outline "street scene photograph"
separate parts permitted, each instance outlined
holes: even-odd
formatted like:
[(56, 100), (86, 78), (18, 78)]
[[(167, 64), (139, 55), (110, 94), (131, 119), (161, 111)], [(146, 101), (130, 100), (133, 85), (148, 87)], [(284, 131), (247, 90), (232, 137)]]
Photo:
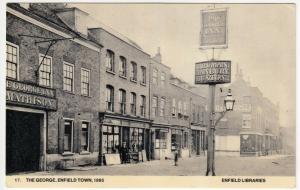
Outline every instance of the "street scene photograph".
[[(5, 143), (5, 173), (7, 177), (30, 176), (205, 176), (251, 176), (253, 182), (264, 182), (264, 176), (295, 177), (296, 173), (296, 4), (269, 4), (135, 3), (6, 3), (6, 71)], [(20, 178), (14, 178), (14, 183), (20, 182)]]

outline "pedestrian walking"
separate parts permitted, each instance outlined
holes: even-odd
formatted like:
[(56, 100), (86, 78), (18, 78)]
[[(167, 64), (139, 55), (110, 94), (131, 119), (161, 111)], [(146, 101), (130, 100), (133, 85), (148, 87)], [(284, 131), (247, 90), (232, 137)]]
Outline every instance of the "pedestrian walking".
[(178, 148), (178, 147), (179, 146), (175, 145), (174, 158), (174, 163), (175, 161), (174, 166), (178, 166), (178, 153), (179, 155)]

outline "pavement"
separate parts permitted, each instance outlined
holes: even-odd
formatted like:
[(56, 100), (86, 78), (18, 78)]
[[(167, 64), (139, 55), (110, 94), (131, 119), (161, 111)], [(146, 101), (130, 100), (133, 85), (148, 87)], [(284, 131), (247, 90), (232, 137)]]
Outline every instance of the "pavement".
[[(39, 172), (32, 172), (24, 174), (26, 175), (95, 175), (99, 175), (103, 176), (107, 175), (120, 176), (204, 176), (206, 171), (206, 157), (193, 157), (191, 158), (179, 159), (178, 166), (174, 166), (174, 160), (157, 160), (133, 164), (127, 164), (107, 166), (96, 166), (74, 167), (68, 170), (59, 170)], [(296, 163), (295, 156), (287, 155), (269, 155), (271, 156), (253, 157), (223, 156), (216, 156), (215, 165), (215, 171), (217, 176), (295, 176)]]

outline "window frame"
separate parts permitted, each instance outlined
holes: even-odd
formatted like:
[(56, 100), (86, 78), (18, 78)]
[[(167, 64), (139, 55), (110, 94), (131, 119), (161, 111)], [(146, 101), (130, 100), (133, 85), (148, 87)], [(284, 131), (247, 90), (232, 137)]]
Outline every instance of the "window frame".
[[(63, 118), (64, 122), (64, 137), (65, 135), (65, 123), (66, 121), (70, 121), (72, 125), (71, 126), (72, 130), (71, 128), (71, 150), (69, 151), (65, 151), (65, 149), (63, 146), (63, 154), (70, 153), (74, 154), (74, 119), (72, 118)], [(64, 142), (64, 139), (63, 140)]]
[(140, 115), (143, 117), (147, 116), (146, 115), (146, 96), (144, 95), (140, 95), (140, 100), (141, 100), (140, 104), (141, 102), (140, 107)]
[(86, 120), (81, 120), (81, 136), (82, 134), (82, 124), (85, 123), (87, 124), (87, 133), (88, 131), (87, 136), (87, 150), (82, 151), (84, 150), (82, 150), (82, 144), (81, 146), (82, 140), (80, 135), (80, 148), (81, 152), (85, 153), (86, 152), (90, 152), (90, 132), (91, 122)]
[(130, 73), (131, 77), (130, 75), (130, 80), (134, 82), (137, 82), (138, 71), (137, 70), (137, 63), (133, 61), (129, 62), (131, 63), (131, 75)]
[(67, 62), (65, 61), (63, 61), (63, 68), (64, 66), (64, 65), (71, 66), (73, 68), (72, 77), (72, 87), (71, 91), (67, 90), (66, 90), (64, 86), (65, 86), (65, 82), (64, 67), (63, 70), (63, 91), (71, 93), (74, 93), (75, 91), (74, 80), (75, 82), (75, 65)]
[[(153, 117), (157, 117), (158, 115), (158, 96), (153, 96), (152, 98), (151, 113)], [(155, 105), (154, 103), (154, 98), (156, 103)], [(156, 105), (155, 107), (153, 106)]]
[[(108, 49), (106, 49), (106, 56), (105, 63), (106, 71), (109, 72), (115, 73), (115, 54), (112, 50)], [(111, 68), (108, 67), (108, 56), (109, 54), (112, 55), (111, 61), (112, 59)]]
[[(124, 77), (128, 78), (127, 77), (127, 59), (123, 56), (119, 56), (119, 76)], [(121, 60), (125, 60), (125, 67), (123, 68), (123, 64), (124, 62)], [(125, 70), (122, 72), (121, 71), (121, 67), (123, 69)]]
[[(12, 79), (19, 80), (19, 45), (13, 43), (8, 41), (6, 41), (6, 46), (7, 44), (16, 48), (17, 50), (17, 57), (16, 62), (17, 60), (16, 66), (17, 64), (16, 69), (17, 74), (16, 72), (16, 78), (8, 77), (7, 74), (7, 56), (6, 59), (6, 78)], [(6, 53), (7, 55), (7, 52)]]
[[(81, 95), (90, 97), (91, 96), (90, 93), (90, 85), (91, 87), (90, 82), (91, 80), (90, 79), (91, 77), (90, 76), (91, 70), (90, 69), (82, 68), (81, 69)], [(87, 71), (88, 73), (88, 94), (87, 95), (82, 93), (82, 82), (83, 84), (82, 79), (82, 71)]]
[(162, 117), (166, 116), (165, 115), (165, 110), (166, 102), (166, 98), (165, 97), (161, 97), (160, 100), (160, 107), (159, 105), (160, 111), (159, 116)]
[[(39, 68), (37, 72), (38, 72), (38, 84), (41, 86), (48, 87), (52, 88), (53, 86), (53, 59), (52, 57), (47, 55), (45, 56), (45, 54), (39, 53), (38, 61), (39, 59), (38, 64)], [(50, 86), (47, 86), (40, 83), (40, 74), (41, 66), (42, 66), (40, 61), (40, 57), (41, 59), (44, 55), (45, 57), (45, 58), (49, 58), (51, 61), (50, 68), (51, 66), (50, 71)]]
[(141, 66), (141, 72), (142, 70), (141, 75), (142, 77), (141, 84), (145, 85), (147, 82), (147, 70), (145, 66)]
[[(111, 85), (106, 85), (106, 111), (113, 112), (114, 112), (114, 87)], [(111, 110), (108, 109), (109, 105), (108, 107), (108, 101), (109, 103), (108, 99), (107, 94), (108, 96), (108, 89), (110, 89), (110, 96)]]
[[(136, 116), (137, 114), (137, 97), (136, 93), (132, 92), (130, 92), (130, 114)], [(134, 106), (134, 113), (132, 112), (133, 110), (133, 104)]]
[[(126, 114), (126, 90), (122, 89), (119, 89), (119, 98), (120, 110), (119, 110), (121, 114)], [(124, 112), (122, 112), (122, 104), (124, 107)], [(124, 102), (122, 101), (125, 100)], [(123, 92), (124, 94), (122, 94)], [(122, 96), (124, 95), (124, 97)]]

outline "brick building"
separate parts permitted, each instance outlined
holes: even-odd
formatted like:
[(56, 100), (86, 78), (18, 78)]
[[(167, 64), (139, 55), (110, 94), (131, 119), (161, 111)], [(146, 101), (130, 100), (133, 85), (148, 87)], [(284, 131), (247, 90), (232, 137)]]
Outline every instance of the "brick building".
[[(72, 163), (77, 165), (97, 162), (99, 149), (97, 132), (99, 128), (98, 113), (100, 109), (99, 78), (101, 44), (91, 40), (87, 34), (87, 27), (84, 35), (80, 29), (76, 28), (80, 21), (75, 21), (76, 14), (87, 14), (75, 9), (65, 9), (70, 13), (68, 19), (76, 24), (72, 26), (68, 25), (60, 15), (52, 10), (59, 10), (64, 13), (64, 4), (34, 4), (23, 6), (16, 4), (7, 4), (7, 33), (6, 40), (7, 68), (6, 95), (7, 105), (6, 120), (7, 124), (6, 131), (7, 161), (6, 165), (8, 173), (17, 171), (36, 170), (43, 170), (67, 166)], [(40, 43), (34, 42), (45, 41)]]
[(205, 111), (206, 99), (198, 94), (199, 89), (191, 86), (171, 73), (170, 68), (162, 64), (159, 54), (152, 58), (136, 43), (115, 31), (100, 24), (89, 29), (89, 14), (77, 8), (71, 8), (61, 3), (37, 3), (25, 4), (12, 3), (7, 5), (6, 68), (6, 165), (7, 173), (23, 171), (48, 170), (80, 165), (95, 164), (105, 164), (119, 157), (122, 163), (128, 161), (128, 156), (124, 156), (124, 151), (129, 152), (130, 159), (147, 160), (171, 157), (176, 145), (180, 150), (180, 156), (186, 157), (192, 154), (200, 154), (205, 148)]
[(175, 76), (171, 74), (171, 69), (162, 63), (159, 50), (158, 53), (151, 59), (150, 84), (151, 104), (150, 119), (153, 120), (151, 134), (152, 148), (151, 146), (152, 154), (152, 159), (161, 159), (173, 157), (173, 152), (177, 147), (179, 150), (180, 157), (188, 157), (192, 154), (199, 155), (201, 151), (203, 152), (205, 148), (205, 118), (204, 113), (205, 111), (206, 99), (198, 94), (196, 88)]
[(226, 97), (227, 89), (230, 88), (235, 99), (234, 111), (227, 113), (217, 126), (216, 133), (216, 152), (224, 154), (234, 154), (244, 156), (255, 156), (271, 154), (276, 152), (279, 132), (279, 117), (278, 112), (279, 108), (271, 102), (268, 98), (264, 97), (260, 90), (256, 87), (251, 86), (249, 82), (245, 81), (243, 77), (242, 70), (237, 69), (236, 80), (227, 87), (223, 88), (222, 92), (216, 90), (216, 111), (222, 111), (224, 98)]
[[(149, 106), (149, 70), (150, 56), (146, 53), (133, 41), (113, 31), (109, 31), (103, 27), (89, 29), (91, 33), (98, 43), (102, 44), (100, 74), (100, 110), (99, 117), (101, 125), (101, 132), (102, 141), (100, 142), (101, 152), (101, 163), (103, 163), (105, 154), (117, 154), (121, 153), (121, 149), (125, 148), (131, 152), (132, 156), (137, 157), (139, 153), (144, 152), (143, 160), (149, 159), (150, 149), (149, 135), (150, 125), (149, 114), (148, 110)], [(124, 163), (127, 158), (122, 158)]]

